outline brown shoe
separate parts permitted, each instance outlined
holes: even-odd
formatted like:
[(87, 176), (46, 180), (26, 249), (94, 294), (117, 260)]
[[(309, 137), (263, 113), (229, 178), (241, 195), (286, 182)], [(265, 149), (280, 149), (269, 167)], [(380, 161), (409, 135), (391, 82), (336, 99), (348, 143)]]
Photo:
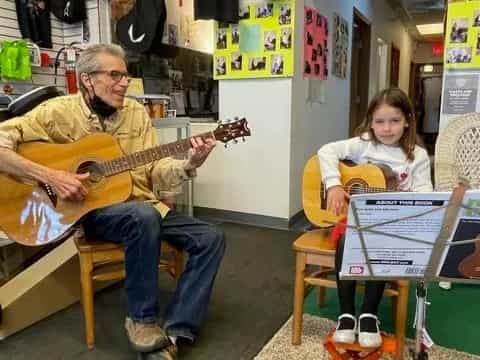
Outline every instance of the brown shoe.
[(174, 360), (178, 359), (178, 349), (176, 345), (171, 343), (170, 344), (170, 345), (166, 347), (159, 351), (150, 353), (149, 354), (145, 354), (144, 359), (145, 360)]
[(154, 323), (142, 323), (134, 321), (127, 317), (125, 322), (125, 326), (128, 338), (134, 350), (141, 352), (149, 352), (167, 347), (170, 343), (169, 339), (161, 327)]

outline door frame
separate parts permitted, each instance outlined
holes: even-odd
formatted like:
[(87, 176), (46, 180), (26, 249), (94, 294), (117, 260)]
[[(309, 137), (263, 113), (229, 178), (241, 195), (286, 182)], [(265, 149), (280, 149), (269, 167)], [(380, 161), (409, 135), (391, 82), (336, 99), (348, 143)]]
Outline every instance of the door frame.
[[(350, 136), (353, 136), (355, 130), (365, 116), (368, 105), (370, 86), (370, 70), (371, 48), (371, 35), (372, 37), (371, 23), (355, 6), (353, 9), (352, 34), (351, 65), (350, 78), (350, 109), (349, 130)], [(354, 40), (356, 35), (360, 36), (361, 45), (357, 50)]]

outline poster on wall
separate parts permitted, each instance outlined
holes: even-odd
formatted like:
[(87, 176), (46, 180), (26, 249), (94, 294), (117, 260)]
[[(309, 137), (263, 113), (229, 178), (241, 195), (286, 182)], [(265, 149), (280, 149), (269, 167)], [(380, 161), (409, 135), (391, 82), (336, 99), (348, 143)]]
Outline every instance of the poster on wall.
[(334, 12), (333, 37), (334, 35), (333, 44), (332, 69), (332, 73), (336, 76), (340, 78), (345, 78), (346, 74), (348, 58), (348, 32), (349, 34), (348, 22), (342, 17)]
[(253, 1), (240, 3), (240, 19), (239, 24), (227, 24), (216, 21), (214, 35), (214, 79), (235, 79), (250, 78), (283, 77), (293, 76), (294, 66), (294, 33), (293, 29), (294, 19), (294, 0), (279, 0)]
[(474, 1), (465, 1), (449, 2), (448, 7), (445, 40), (445, 68), (466, 69), (476, 68), (480, 67), (480, 1), (476, 0)]
[(321, 15), (315, 8), (305, 7), (304, 41), (304, 78), (317, 78), (323, 80), (327, 79), (328, 73), (327, 59), (328, 57), (328, 22), (327, 18)]
[(450, 115), (460, 115), (472, 112), (476, 112), (480, 111), (479, 107), (480, 105), (477, 100), (479, 83), (479, 75), (474, 73), (464, 74), (452, 73), (454, 74), (447, 74), (444, 81), (443, 96), (442, 95), (443, 102), (442, 113)]

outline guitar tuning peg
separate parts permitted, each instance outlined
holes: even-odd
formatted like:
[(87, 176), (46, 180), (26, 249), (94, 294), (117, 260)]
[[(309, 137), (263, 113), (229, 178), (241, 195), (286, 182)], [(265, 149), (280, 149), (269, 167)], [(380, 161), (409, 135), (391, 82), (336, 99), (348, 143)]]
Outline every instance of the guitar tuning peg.
[(240, 120), (239, 119), (238, 116), (235, 116), (234, 119), (236, 121)]
[(226, 122), (227, 124), (231, 122), (231, 119), (230, 118), (226, 118), (225, 120), (225, 124)]
[(242, 141), (245, 142), (246, 140), (245, 141), (245, 137), (242, 136)]
[(225, 142), (224, 147), (227, 148), (228, 146), (227, 142), (226, 144)]
[(234, 139), (233, 141), (236, 145), (238, 142), (238, 140)]

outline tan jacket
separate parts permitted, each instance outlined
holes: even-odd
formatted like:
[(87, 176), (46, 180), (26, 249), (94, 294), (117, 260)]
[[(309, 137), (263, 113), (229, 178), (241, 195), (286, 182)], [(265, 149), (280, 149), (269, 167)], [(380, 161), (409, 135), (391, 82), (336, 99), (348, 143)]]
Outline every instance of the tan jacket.
[[(53, 98), (41, 104), (26, 114), (0, 123), (0, 147), (6, 147), (15, 150), (20, 143), (35, 141), (44, 141), (52, 143), (68, 143), (76, 141), (89, 134), (104, 131), (97, 115), (91, 112), (81, 94)], [(177, 191), (183, 181), (195, 176), (195, 171), (185, 171), (186, 160), (178, 160), (168, 157), (130, 171), (133, 182), (133, 189), (130, 200), (151, 201), (163, 217), (167, 214), (169, 208), (157, 200), (152, 190), (154, 182), (160, 190), (169, 191)], [(124, 107), (104, 121), (105, 131), (115, 137), (125, 154), (128, 154), (150, 148), (158, 144), (156, 132), (143, 106), (134, 100), (125, 99)]]

